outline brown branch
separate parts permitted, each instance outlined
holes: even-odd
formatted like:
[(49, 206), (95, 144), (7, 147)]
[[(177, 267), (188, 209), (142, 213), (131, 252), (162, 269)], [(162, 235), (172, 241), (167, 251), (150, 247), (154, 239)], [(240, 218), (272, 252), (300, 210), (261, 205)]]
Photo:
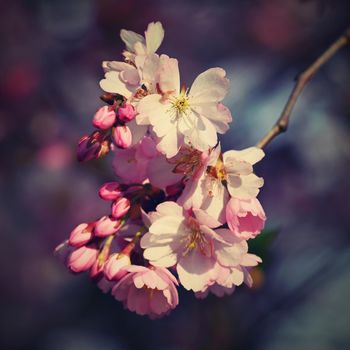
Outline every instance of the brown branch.
[(348, 28), (331, 46), (304, 71), (298, 75), (295, 85), (283, 110), (279, 118), (272, 128), (256, 145), (256, 146), (260, 148), (264, 148), (268, 144), (277, 136), (282, 133), (286, 131), (288, 127), (290, 116), (298, 98), (302, 91), (306, 85), (316, 73), (336, 52), (349, 43), (350, 39), (350, 28)]

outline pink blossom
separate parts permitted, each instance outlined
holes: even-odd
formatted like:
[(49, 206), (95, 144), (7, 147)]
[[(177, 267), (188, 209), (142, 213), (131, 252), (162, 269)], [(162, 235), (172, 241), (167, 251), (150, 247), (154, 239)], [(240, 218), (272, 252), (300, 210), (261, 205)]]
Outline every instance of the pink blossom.
[(124, 125), (124, 126), (116, 126), (113, 132), (113, 137), (115, 144), (119, 147), (123, 149), (129, 148), (132, 143), (132, 135), (130, 130), (128, 126)]
[(178, 305), (178, 295), (176, 287), (178, 284), (176, 279), (167, 269), (159, 267), (145, 267), (132, 265), (124, 268), (127, 273), (116, 285), (112, 290), (112, 295), (118, 300), (123, 302), (124, 306), (130, 310), (135, 312), (140, 315), (147, 315), (151, 318), (157, 318), (167, 314)]
[(115, 200), (119, 198), (123, 193), (118, 182), (108, 182), (104, 184), (103, 184), (99, 190), (99, 195), (102, 199), (107, 200)]
[(73, 251), (69, 256), (67, 260), (67, 267), (74, 272), (82, 272), (90, 269), (95, 262), (97, 258), (98, 254), (98, 249), (93, 245), (91, 246), (82, 246)]
[(142, 183), (147, 177), (146, 171), (147, 167), (147, 164), (149, 160), (143, 153), (139, 151), (139, 144), (138, 144), (130, 148), (123, 150), (121, 149), (117, 149), (114, 151), (115, 155), (113, 162), (113, 167), (116, 174), (118, 176), (122, 179), (124, 183)]
[(192, 290), (196, 292), (201, 291), (212, 279), (213, 270), (217, 261), (224, 266), (235, 266), (241, 261), (241, 257), (247, 251), (247, 245), (245, 241), (241, 241), (234, 237), (231, 232), (228, 236), (226, 231), (230, 232), (229, 230), (219, 229), (214, 230), (207, 225), (212, 224), (203, 211), (194, 209), (192, 215), (174, 202), (167, 201), (158, 205), (156, 213), (149, 216), (151, 223), (149, 230), (141, 239), (141, 246), (144, 250), (144, 257), (149, 260), (152, 265), (163, 267), (170, 267), (176, 265), (176, 269), (181, 283), (187, 290)]
[(224, 171), (224, 177), (227, 182), (227, 188), (231, 196), (242, 199), (247, 199), (256, 197), (259, 192), (259, 188), (263, 186), (263, 179), (256, 176), (253, 172), (253, 165), (259, 161), (264, 157), (264, 153), (260, 148), (254, 147), (250, 147), (239, 151), (235, 150), (228, 151), (223, 154), (223, 164), (222, 168)]
[(128, 272), (123, 268), (130, 265), (131, 265), (131, 263), (130, 256), (126, 254), (120, 253), (114, 253), (116, 254), (112, 254), (106, 262), (104, 268), (104, 273), (107, 279), (110, 280), (118, 280), (122, 278)]
[(116, 120), (116, 114), (114, 110), (109, 106), (102, 106), (104, 107), (99, 108), (95, 114), (93, 118), (93, 124), (96, 128), (103, 129), (108, 129), (113, 126)]
[(218, 161), (221, 151), (220, 145), (219, 145), (208, 153), (201, 153), (199, 159), (198, 157), (196, 168), (193, 170), (189, 179), (186, 183), (185, 187), (180, 197), (178, 198), (177, 203), (184, 207), (185, 209), (194, 208), (204, 210), (209, 220), (212, 220), (213, 225), (219, 226), (226, 222), (225, 213), (225, 206), (229, 199), (229, 194), (220, 177), (215, 176), (212, 171), (208, 171), (209, 167), (214, 168)]
[(245, 199), (244, 201), (243, 199), (231, 198), (226, 207), (226, 214), (227, 222), (229, 227), (236, 237), (240, 238), (245, 240), (255, 238), (261, 231), (264, 227), (265, 222), (266, 218), (265, 213), (260, 203), (257, 198)]
[(129, 199), (128, 199), (124, 197), (120, 197), (122, 198), (118, 198), (112, 205), (112, 216), (117, 219), (119, 219), (123, 217), (129, 210), (131, 205)]
[(94, 232), (97, 237), (106, 237), (110, 235), (115, 234), (120, 228), (122, 224), (120, 220), (107, 216), (103, 216), (96, 222), (96, 226), (95, 227)]
[(175, 156), (182, 145), (190, 144), (198, 150), (205, 151), (217, 144), (217, 132), (223, 133), (228, 130), (228, 122), (232, 120), (228, 115), (228, 110), (218, 106), (228, 92), (229, 81), (225, 78), (226, 72), (220, 68), (209, 69), (198, 76), (193, 83), (189, 92), (180, 89), (180, 80), (177, 60), (161, 56), (159, 72), (159, 89), (161, 93), (150, 94), (138, 102), (136, 120), (139, 125), (151, 125), (154, 132), (160, 140), (157, 146), (158, 150), (165, 154), (168, 159)]
[(69, 244), (72, 246), (77, 247), (84, 245), (90, 241), (93, 236), (92, 230), (93, 231), (95, 224), (95, 223), (83, 223), (79, 225), (71, 232), (69, 240)]
[(125, 104), (124, 106), (119, 108), (118, 111), (118, 116), (120, 120), (124, 122), (128, 122), (135, 118), (136, 113), (133, 106), (130, 104)]

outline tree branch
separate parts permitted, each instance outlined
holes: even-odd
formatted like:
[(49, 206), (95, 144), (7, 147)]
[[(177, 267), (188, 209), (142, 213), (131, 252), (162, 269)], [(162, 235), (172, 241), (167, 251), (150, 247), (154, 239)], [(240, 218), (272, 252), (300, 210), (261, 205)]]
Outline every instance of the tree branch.
[(298, 75), (295, 85), (283, 110), (279, 118), (272, 128), (256, 145), (256, 146), (260, 148), (264, 148), (268, 144), (277, 136), (287, 130), (289, 123), (290, 116), (298, 98), (302, 91), (306, 85), (316, 73), (336, 52), (349, 43), (350, 39), (350, 28), (348, 28), (331, 46), (304, 71)]

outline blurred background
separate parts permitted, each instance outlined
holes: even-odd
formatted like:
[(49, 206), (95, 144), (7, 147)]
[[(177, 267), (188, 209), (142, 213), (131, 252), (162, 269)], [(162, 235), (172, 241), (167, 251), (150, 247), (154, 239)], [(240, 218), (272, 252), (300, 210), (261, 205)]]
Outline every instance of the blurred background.
[(349, 178), (350, 150), (350, 47), (343, 49), (320, 71), (303, 93), (294, 111), (288, 132), (274, 140), (266, 149), (266, 157), (256, 168), (256, 173), (266, 179), (260, 197), (268, 217), (267, 227), (274, 231), (263, 245), (265, 262), (262, 269), (255, 271), (255, 288), (240, 287), (232, 296), (220, 299), (213, 296), (202, 301), (196, 300), (192, 294), (180, 290), (180, 306), (169, 316), (155, 322), (123, 310), (120, 303), (103, 294), (83, 275), (73, 276), (52, 256), (52, 251), (78, 223), (96, 218), (108, 211), (108, 205), (99, 199), (97, 193), (100, 184), (113, 178), (109, 158), (79, 165), (74, 157), (78, 138), (92, 131), (91, 119), (96, 109), (102, 105), (98, 82), (103, 76), (101, 60), (120, 60), (123, 46), (118, 33), (123, 27), (143, 34), (148, 22), (160, 20), (165, 28), (165, 39), (159, 51), (179, 59), (182, 79), (188, 86), (200, 72), (218, 65), (226, 70), (231, 81), (231, 91), (225, 102), (230, 108), (234, 117), (231, 129), (222, 139), (224, 149), (246, 147), (256, 143), (275, 122), (292, 88), (294, 77), (317, 57), (350, 23), (350, 4), (348, 0), (233, 0), (229, 1), (189, 0), (170, 1), (152, 0), (73, 0), (1, 1), (0, 8), (1, 55), (0, 60), (0, 165), (1, 278), (0, 349), (79, 350), (151, 349), (155, 350), (250, 349), (277, 350), (302, 349), (350, 349), (350, 182)]

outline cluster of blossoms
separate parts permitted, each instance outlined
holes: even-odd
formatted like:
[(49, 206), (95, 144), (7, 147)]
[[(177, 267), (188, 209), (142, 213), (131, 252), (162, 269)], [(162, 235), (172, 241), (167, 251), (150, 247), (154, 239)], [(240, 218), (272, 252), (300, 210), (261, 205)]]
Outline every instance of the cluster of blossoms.
[(105, 76), (100, 85), (105, 93), (101, 98), (106, 104), (97, 111), (93, 118), (94, 132), (80, 140), (78, 147), (78, 160), (83, 161), (99, 158), (110, 151), (114, 152), (113, 167), (117, 178), (101, 186), (99, 194), (102, 199), (111, 202), (110, 213), (94, 221), (80, 224), (71, 233), (69, 239), (56, 248), (56, 252), (72, 272), (79, 273), (88, 271), (92, 280), (105, 292), (109, 292), (129, 310), (155, 318), (167, 314), (178, 305), (178, 285), (193, 291), (198, 298), (204, 298), (211, 292), (218, 296), (232, 293), (242, 283), (252, 286), (249, 269), (262, 261), (259, 257), (248, 253), (247, 240), (255, 238), (262, 231), (266, 219), (264, 211), (256, 197), (264, 181), (253, 173), (253, 165), (264, 157), (263, 151), (256, 147), (222, 152), (217, 136), (226, 132), (232, 119), (230, 111), (221, 103), (228, 91), (229, 83), (222, 68), (211, 68), (200, 74), (189, 89), (180, 84), (178, 60), (156, 53), (164, 37), (164, 31), (160, 22), (149, 24), (144, 37), (131, 31), (121, 30), (121, 37), (126, 45), (123, 62), (115, 61), (102, 62)]

